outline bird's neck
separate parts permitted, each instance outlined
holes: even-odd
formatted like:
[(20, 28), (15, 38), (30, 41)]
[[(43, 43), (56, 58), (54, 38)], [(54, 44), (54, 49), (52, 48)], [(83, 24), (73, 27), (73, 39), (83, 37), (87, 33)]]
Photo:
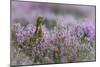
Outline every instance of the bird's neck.
[(35, 34), (36, 33), (42, 33), (42, 25), (41, 24), (37, 27), (36, 28)]

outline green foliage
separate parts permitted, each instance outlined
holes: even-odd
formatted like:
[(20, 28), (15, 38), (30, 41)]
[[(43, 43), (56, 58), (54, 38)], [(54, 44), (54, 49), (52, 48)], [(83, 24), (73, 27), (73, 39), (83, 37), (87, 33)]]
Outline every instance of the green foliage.
[(54, 62), (55, 63), (60, 63), (60, 57), (58, 52), (54, 51), (54, 56), (53, 54)]
[(41, 56), (36, 56), (35, 58), (35, 62), (38, 62), (43, 63), (43, 57)]
[(85, 59), (89, 54), (89, 50), (85, 47), (80, 47), (82, 48), (78, 48), (78, 59), (81, 60)]

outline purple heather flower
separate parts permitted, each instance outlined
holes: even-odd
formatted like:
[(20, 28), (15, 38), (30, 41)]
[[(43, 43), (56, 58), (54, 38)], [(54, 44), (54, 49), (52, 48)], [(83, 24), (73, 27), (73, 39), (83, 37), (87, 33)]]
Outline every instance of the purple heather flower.
[(27, 37), (28, 39), (33, 33), (34, 35), (35, 29), (35, 28), (32, 24), (28, 24), (26, 28), (25, 28), (18, 23), (16, 24), (15, 25), (15, 29), (17, 41), (20, 43), (23, 43), (26, 39), (27, 41)]
[(28, 24), (27, 29), (26, 27), (27, 32), (29, 35), (34, 33), (35, 31), (35, 26), (34, 28), (33, 24)]
[(23, 36), (23, 35), (22, 31), (17, 31), (19, 32), (16, 32), (17, 41), (21, 43), (22, 41), (23, 43), (23, 38), (22, 40)]
[(93, 22), (88, 21), (84, 21), (81, 25), (81, 26), (89, 39), (89, 40), (93, 40), (95, 36), (95, 24), (94, 26)]
[(36, 52), (36, 47), (34, 47), (33, 46), (32, 51)]
[(43, 58), (45, 58), (45, 60), (49, 60), (49, 57), (47, 56)]
[(49, 42), (53, 40), (55, 36), (54, 37), (54, 32), (53, 34), (49, 34), (51, 33), (47, 31), (44, 32), (44, 37), (43, 37), (45, 41), (45, 43)]
[(83, 37), (84, 33), (83, 28), (79, 27), (81, 26), (77, 26), (76, 25), (75, 30), (74, 32), (77, 34), (75, 34), (79, 39)]
[(45, 62), (48, 63), (53, 63), (53, 61), (47, 56), (45, 56), (44, 59)]

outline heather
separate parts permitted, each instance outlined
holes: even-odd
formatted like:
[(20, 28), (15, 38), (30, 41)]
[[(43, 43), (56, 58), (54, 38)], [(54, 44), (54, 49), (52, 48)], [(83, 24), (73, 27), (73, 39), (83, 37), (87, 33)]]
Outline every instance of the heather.
[[(91, 16), (84, 16), (88, 14), (83, 15), (85, 11), (84, 11), (81, 13), (74, 9), (79, 7), (70, 8), (70, 10), (67, 6), (65, 11), (65, 7), (61, 8), (64, 5), (58, 7), (60, 8), (58, 9), (55, 5), (45, 4), (46, 5), (41, 4), (27, 3), (22, 4), (18, 2), (15, 2), (13, 3), (17, 5), (12, 5), (16, 8), (13, 8), (13, 13), (11, 25), (11, 60), (12, 65), (21, 65), (38, 64), (42, 64), (61, 63), (69, 63), (87, 61), (95, 61), (95, 56), (96, 44), (95, 42), (96, 36), (95, 21), (89, 18)], [(81, 7), (85, 10), (86, 7), (84, 7), (80, 6)], [(87, 9), (90, 9), (88, 6)], [(27, 4), (27, 6), (25, 5), (23, 4)], [(54, 5), (55, 7), (55, 9), (54, 10)], [(23, 7), (24, 11), (22, 9)], [(80, 9), (77, 10), (81, 10), (81, 8)], [(18, 12), (16, 11), (17, 9), (18, 11)], [(70, 7), (72, 7), (71, 5)], [(91, 8), (92, 9), (93, 9), (92, 7)], [(72, 9), (74, 10), (71, 10)], [(71, 11), (68, 11), (69, 10)]]

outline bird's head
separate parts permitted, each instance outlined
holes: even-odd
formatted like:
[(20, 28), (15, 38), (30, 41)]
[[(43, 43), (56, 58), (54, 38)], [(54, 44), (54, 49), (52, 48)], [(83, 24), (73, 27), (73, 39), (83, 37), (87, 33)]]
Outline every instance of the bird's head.
[(39, 16), (38, 18), (37, 16), (36, 25), (36, 34), (38, 31), (42, 31), (42, 27), (43, 21), (43, 17)]
[(40, 26), (41, 24), (42, 26), (43, 21), (43, 17), (39, 16), (40, 17), (37, 17), (36, 25)]

